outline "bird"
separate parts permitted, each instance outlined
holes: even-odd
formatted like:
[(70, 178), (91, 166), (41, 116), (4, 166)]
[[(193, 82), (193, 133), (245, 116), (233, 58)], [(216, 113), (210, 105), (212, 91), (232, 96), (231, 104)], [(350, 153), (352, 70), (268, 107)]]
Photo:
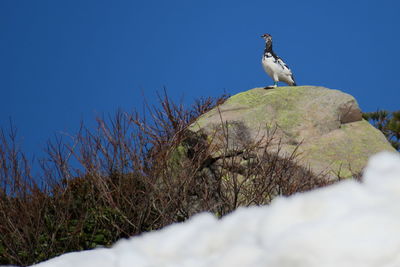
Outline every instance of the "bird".
[(271, 89), (277, 87), (279, 81), (284, 82), (290, 86), (297, 86), (292, 72), (286, 63), (278, 56), (274, 52), (272, 48), (272, 36), (269, 34), (264, 34), (261, 36), (265, 41), (266, 43), (262, 59), (262, 65), (265, 71), (274, 81), (274, 85), (268, 86), (264, 89)]

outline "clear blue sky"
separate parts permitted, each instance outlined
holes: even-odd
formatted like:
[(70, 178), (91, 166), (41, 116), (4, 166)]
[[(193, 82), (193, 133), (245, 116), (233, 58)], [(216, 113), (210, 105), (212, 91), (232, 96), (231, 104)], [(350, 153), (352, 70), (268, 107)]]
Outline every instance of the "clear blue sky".
[(232, 94), (272, 83), (262, 69), (260, 61), (264, 45), (260, 35), (267, 32), (273, 35), (275, 51), (285, 60), (292, 69), (299, 85), (318, 85), (342, 90), (356, 97), (363, 111), (374, 111), (378, 109), (400, 110), (400, 77), (399, 73), (400, 51), (400, 1), (350, 1), (346, 0), (328, 1), (285, 1), (179, 0), (157, 1), (85, 0), (0, 0), (0, 127), (6, 127), (10, 116), (19, 130), (19, 136), (23, 146), (29, 153), (41, 150), (49, 137), (61, 132), (75, 133), (82, 119), (90, 124), (96, 116), (115, 112), (119, 108), (126, 110), (142, 107), (142, 91), (151, 103), (156, 92), (166, 86), (170, 95), (178, 101), (183, 95), (185, 103), (190, 104), (195, 98), (220, 95), (225, 92)]

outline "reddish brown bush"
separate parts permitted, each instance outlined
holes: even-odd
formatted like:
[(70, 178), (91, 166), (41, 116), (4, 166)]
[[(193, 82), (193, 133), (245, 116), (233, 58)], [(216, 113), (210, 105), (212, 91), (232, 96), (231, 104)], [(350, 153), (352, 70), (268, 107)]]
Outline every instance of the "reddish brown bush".
[[(12, 264), (25, 265), (35, 263), (66, 252), (110, 245), (118, 239), (157, 229), (174, 222), (185, 220), (195, 213), (208, 210), (221, 217), (240, 206), (268, 204), (276, 195), (288, 195), (326, 185), (324, 177), (315, 175), (296, 164), (295, 153), (289, 157), (281, 157), (279, 152), (269, 153), (267, 143), (261, 152), (257, 143), (249, 143), (244, 151), (223, 150), (216, 159), (213, 150), (200, 134), (187, 131), (187, 127), (199, 116), (225, 100), (226, 96), (216, 99), (207, 98), (198, 101), (189, 109), (175, 104), (164, 94), (160, 99), (160, 107), (148, 106), (146, 116), (141, 116), (136, 112), (130, 113), (118, 112), (110, 119), (98, 118), (96, 130), (89, 130), (82, 125), (80, 131), (68, 142), (59, 137), (48, 143), (46, 158), (40, 160), (41, 172), (38, 177), (33, 177), (29, 163), (17, 144), (15, 128), (11, 127), (8, 137), (2, 130), (0, 137), (0, 264)], [(235, 163), (239, 156), (246, 161), (239, 169)]]

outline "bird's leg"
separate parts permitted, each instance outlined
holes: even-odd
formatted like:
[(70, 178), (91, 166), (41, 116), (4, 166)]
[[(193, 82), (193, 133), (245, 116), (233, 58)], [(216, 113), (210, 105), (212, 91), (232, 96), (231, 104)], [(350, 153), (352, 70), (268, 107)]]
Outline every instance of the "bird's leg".
[(277, 87), (278, 81), (274, 81), (274, 85), (270, 85), (265, 87), (264, 89), (273, 89)]

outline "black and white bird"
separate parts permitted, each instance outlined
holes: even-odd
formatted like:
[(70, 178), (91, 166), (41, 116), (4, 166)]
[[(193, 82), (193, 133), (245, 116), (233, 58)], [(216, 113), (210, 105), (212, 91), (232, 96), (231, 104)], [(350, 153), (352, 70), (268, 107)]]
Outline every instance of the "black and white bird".
[(284, 62), (280, 57), (275, 54), (272, 48), (272, 36), (269, 34), (265, 34), (261, 36), (265, 41), (266, 43), (262, 59), (262, 63), (263, 67), (266, 72), (274, 81), (274, 85), (268, 86), (264, 88), (276, 88), (279, 81), (287, 83), (290, 86), (296, 86), (295, 80), (291, 70)]

